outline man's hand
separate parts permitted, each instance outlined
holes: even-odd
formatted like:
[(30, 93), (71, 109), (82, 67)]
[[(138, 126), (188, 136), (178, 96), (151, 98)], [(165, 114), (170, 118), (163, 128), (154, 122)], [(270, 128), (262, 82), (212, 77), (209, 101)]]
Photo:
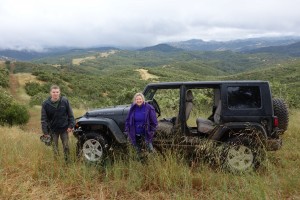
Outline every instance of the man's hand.
[(67, 130), (68, 134), (70, 132), (72, 132), (72, 128), (68, 128)]

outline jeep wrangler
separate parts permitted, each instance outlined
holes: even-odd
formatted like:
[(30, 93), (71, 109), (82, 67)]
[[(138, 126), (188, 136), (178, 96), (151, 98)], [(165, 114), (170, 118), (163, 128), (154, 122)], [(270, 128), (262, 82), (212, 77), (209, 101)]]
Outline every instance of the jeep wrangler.
[[(235, 172), (242, 172), (251, 169), (256, 169), (264, 159), (264, 152), (268, 150), (272, 151), (280, 149), (282, 142), (281, 135), (287, 130), (288, 122), (288, 107), (281, 99), (273, 99), (268, 81), (202, 81), (200, 82), (177, 82), (151, 83), (146, 86), (143, 92), (147, 101), (155, 108), (158, 118), (158, 125), (153, 142), (154, 147), (160, 151), (170, 148), (187, 150), (192, 153), (191, 157), (208, 157), (212, 155), (210, 151), (218, 150), (218, 163), (227, 170)], [(90, 162), (100, 162), (109, 155), (109, 151), (126, 144), (128, 142), (124, 132), (125, 120), (131, 105), (123, 105), (89, 111), (84, 115), (77, 119), (74, 134), (77, 139), (77, 155), (83, 155), (84, 159)]]

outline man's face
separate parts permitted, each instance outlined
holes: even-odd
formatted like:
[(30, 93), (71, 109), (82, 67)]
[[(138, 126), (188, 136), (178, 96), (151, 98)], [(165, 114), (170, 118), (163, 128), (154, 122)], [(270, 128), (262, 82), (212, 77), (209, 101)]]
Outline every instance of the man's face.
[(55, 101), (59, 99), (60, 95), (60, 89), (52, 89), (50, 93), (51, 97), (51, 99)]

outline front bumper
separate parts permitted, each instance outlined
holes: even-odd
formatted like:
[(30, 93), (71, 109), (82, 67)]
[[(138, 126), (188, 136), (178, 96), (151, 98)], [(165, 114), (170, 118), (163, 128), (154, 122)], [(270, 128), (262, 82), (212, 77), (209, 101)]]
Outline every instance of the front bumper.
[(78, 139), (83, 133), (83, 129), (82, 131), (81, 127), (78, 128), (73, 131), (73, 135)]

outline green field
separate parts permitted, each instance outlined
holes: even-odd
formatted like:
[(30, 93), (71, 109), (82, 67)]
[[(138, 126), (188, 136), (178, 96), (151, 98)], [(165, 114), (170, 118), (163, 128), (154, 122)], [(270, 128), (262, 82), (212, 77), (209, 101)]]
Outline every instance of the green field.
[(256, 172), (239, 175), (235, 175), (214, 169), (207, 164), (201, 162), (190, 165), (179, 155), (167, 153), (164, 158), (159, 155), (151, 157), (146, 164), (142, 164), (129, 158), (121, 160), (117, 159), (113, 166), (107, 164), (104, 168), (86, 165), (80, 161), (75, 161), (75, 138), (71, 137), (71, 152), (73, 156), (71, 164), (66, 166), (62, 159), (54, 161), (52, 150), (39, 141), (39, 135), (30, 131), (24, 131), (17, 127), (1, 127), (0, 132), (0, 151), (1, 155), (0, 162), (0, 199), (300, 199), (300, 193), (300, 158), (300, 148), (299, 144), (300, 138), (300, 126), (298, 122), (300, 115), (300, 110), (292, 110), (290, 125), (288, 130), (283, 137), (284, 145), (279, 151), (268, 153), (266, 163)]

